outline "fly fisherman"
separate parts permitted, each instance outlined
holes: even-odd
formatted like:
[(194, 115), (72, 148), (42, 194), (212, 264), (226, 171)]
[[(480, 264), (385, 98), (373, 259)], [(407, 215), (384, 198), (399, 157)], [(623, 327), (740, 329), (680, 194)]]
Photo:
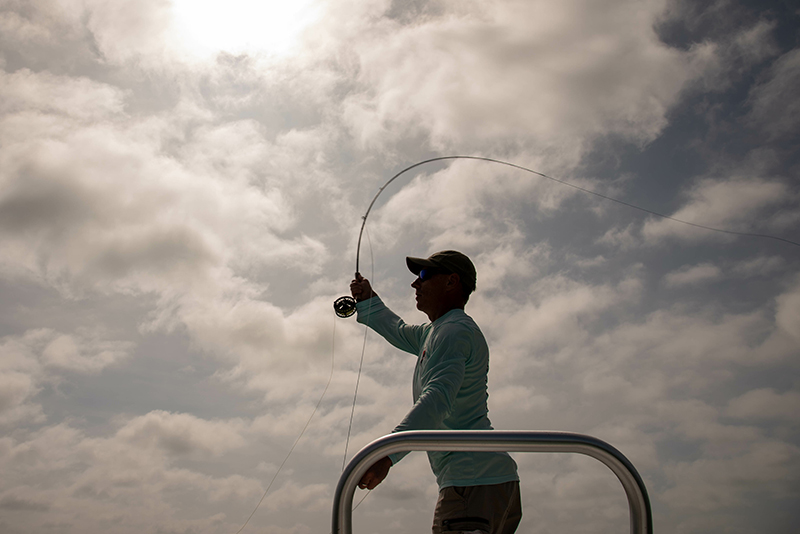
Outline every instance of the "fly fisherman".
[[(369, 281), (358, 273), (350, 285), (351, 293), (357, 303), (358, 322), (369, 326), (397, 348), (417, 356), (413, 380), (414, 405), (393, 432), (413, 430), (491, 430), (487, 404), (488, 346), (478, 326), (463, 310), (476, 285), (476, 271), (470, 259), (459, 251), (436, 252), (427, 259), (406, 257), (407, 267), (417, 277), (411, 285), (415, 290), (417, 308), (428, 316), (430, 322), (420, 325), (408, 325), (385, 305), (371, 287)], [(508, 534), (515, 532), (522, 515), (516, 462), (506, 453), (488, 452), (428, 452), (428, 457), (439, 487), (439, 497), (435, 509), (432, 530), (433, 534), (458, 532)], [(391, 467), (406, 454), (398, 453), (383, 458), (372, 465), (359, 482), (359, 487), (371, 490), (383, 481)]]

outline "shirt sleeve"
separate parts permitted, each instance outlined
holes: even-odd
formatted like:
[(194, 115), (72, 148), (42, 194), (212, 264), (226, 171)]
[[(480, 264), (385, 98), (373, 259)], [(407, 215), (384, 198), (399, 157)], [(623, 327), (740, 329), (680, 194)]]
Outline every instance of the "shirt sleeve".
[[(394, 428), (393, 433), (411, 430), (435, 430), (444, 428), (443, 422), (451, 413), (458, 393), (464, 380), (466, 361), (470, 353), (471, 342), (469, 333), (465, 330), (449, 332), (437, 339), (431, 347), (431, 352), (422, 379), (424, 384), (420, 395), (412, 408), (398, 426)], [(409, 453), (401, 452), (388, 456), (394, 465)]]
[(450, 414), (455, 404), (456, 398), (464, 379), (467, 358), (469, 357), (471, 344), (469, 332), (465, 329), (449, 327), (440, 333), (430, 346), (430, 353), (421, 377), (423, 386), (419, 398), (400, 424), (395, 428), (394, 432), (413, 430), (434, 430), (443, 428), (443, 422)]
[(368, 326), (387, 340), (390, 344), (403, 351), (417, 355), (421, 345), (424, 329), (423, 325), (408, 325), (385, 305), (379, 297), (376, 296), (357, 303), (357, 322)]

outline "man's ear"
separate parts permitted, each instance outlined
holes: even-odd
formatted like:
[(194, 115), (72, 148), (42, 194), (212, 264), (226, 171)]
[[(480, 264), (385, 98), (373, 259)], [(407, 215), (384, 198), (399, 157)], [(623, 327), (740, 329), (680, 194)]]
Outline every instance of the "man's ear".
[(460, 280), (460, 276), (456, 273), (451, 273), (448, 277), (446, 284), (446, 288), (449, 290), (453, 288), (457, 288), (459, 284)]

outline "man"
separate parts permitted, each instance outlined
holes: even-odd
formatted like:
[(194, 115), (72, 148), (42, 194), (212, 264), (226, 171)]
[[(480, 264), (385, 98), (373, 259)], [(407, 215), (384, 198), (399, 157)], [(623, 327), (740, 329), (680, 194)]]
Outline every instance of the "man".
[[(417, 277), (411, 285), (415, 290), (417, 308), (428, 316), (430, 323), (409, 325), (387, 308), (365, 279), (358, 273), (350, 286), (352, 295), (357, 302), (358, 322), (365, 323), (397, 348), (418, 356), (413, 379), (414, 406), (393, 432), (412, 430), (491, 430), (487, 405), (488, 346), (478, 326), (463, 310), (476, 285), (476, 271), (470, 259), (460, 252), (448, 250), (436, 253), (427, 258), (406, 257), (407, 266)], [(508, 454), (488, 452), (427, 452), (440, 490), (432, 528), (433, 534), (460, 532), (496, 534), (510, 534), (516, 531), (522, 515), (516, 464)], [(405, 454), (394, 454), (377, 461), (362, 477), (358, 487), (371, 490), (383, 481), (390, 469)]]

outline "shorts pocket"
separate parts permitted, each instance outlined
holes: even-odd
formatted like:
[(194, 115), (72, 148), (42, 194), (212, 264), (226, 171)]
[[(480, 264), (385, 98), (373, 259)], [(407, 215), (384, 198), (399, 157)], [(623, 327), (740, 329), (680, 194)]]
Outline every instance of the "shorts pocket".
[(442, 521), (442, 531), (454, 533), (457, 532), (469, 532), (490, 533), (490, 522), (484, 518), (474, 517), (466, 517), (464, 518), (446, 519)]

